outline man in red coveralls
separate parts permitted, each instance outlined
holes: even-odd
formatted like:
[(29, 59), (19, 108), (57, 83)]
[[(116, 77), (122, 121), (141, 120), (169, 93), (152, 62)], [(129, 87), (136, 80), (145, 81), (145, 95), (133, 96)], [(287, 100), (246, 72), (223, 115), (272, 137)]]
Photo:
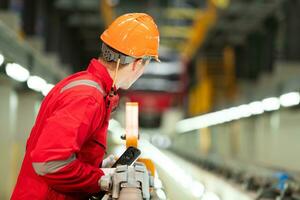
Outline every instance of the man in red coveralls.
[(103, 44), (100, 58), (91, 60), (87, 70), (71, 75), (57, 84), (51, 91), (44, 100), (26, 146), (26, 152), (17, 182), (11, 198), (13, 200), (43, 200), (47, 199), (64, 200), (86, 199), (91, 195), (101, 191), (99, 184), (102, 176), (106, 173), (100, 167), (107, 147), (106, 144), (108, 122), (111, 111), (116, 107), (118, 99), (116, 92), (118, 88), (127, 89), (140, 77), (151, 58), (158, 60), (159, 34), (156, 24), (149, 15), (142, 13), (130, 13), (118, 17), (101, 36)]

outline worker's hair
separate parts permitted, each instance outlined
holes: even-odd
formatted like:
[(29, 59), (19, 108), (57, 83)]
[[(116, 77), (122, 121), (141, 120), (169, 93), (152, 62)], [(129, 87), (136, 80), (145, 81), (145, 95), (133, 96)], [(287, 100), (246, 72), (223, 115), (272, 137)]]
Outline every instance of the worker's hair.
[[(116, 65), (117, 62), (113, 60), (107, 60), (105, 56), (103, 54), (103, 50), (101, 49), (99, 58), (107, 64), (107, 68), (108, 67), (112, 69), (115, 69)], [(119, 54), (125, 56), (129, 56), (125, 54), (124, 54), (113, 48), (108, 46), (107, 44), (106, 47), (107, 48), (112, 51)], [(119, 66), (119, 68), (125, 67), (126, 66), (130, 64), (131, 63), (125, 64), (120, 63)], [(148, 60), (142, 59), (142, 64), (146, 64), (146, 61)], [(138, 59), (134, 59), (134, 60), (138, 60), (142, 58), (136, 58)]]
[[(117, 65), (117, 62), (113, 61), (107, 61), (103, 58), (102, 54), (100, 54), (99, 58), (104, 64), (105, 62), (105, 66), (110, 69), (113, 70), (115, 70)], [(130, 64), (122, 64), (120, 63), (119, 65), (119, 69), (124, 67)]]
[[(101, 48), (99, 58), (104, 62), (105, 62), (107, 67), (114, 70), (116, 67), (117, 62), (112, 60), (110, 61), (109, 61), (106, 59), (105, 58), (103, 55), (103, 52)], [(119, 67), (120, 68), (127, 66), (129, 64), (121, 64), (120, 62)], [(121, 54), (123, 53), (119, 52), (116, 50), (110, 47), (109, 47), (110, 49)]]

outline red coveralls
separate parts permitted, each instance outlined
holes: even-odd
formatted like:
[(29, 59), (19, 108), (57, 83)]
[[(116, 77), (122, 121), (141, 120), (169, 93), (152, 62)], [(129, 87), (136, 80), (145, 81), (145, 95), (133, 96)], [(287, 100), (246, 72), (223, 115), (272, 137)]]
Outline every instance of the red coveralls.
[[(86, 85), (80, 85), (73, 87), (61, 92), (62, 88), (75, 80), (91, 80), (98, 83), (107, 95), (110, 90), (113, 82), (106, 69), (98, 60), (92, 59), (87, 70), (72, 75), (63, 80), (54, 87), (44, 100), (42, 104), (34, 126), (27, 142), (26, 151), (21, 170), (11, 200), (43, 200), (47, 199), (56, 200), (65, 200), (86, 199), (90, 194), (99, 192), (100, 188), (98, 184), (98, 179), (104, 174), (99, 167), (103, 159), (106, 149), (107, 130), (111, 109), (106, 107), (105, 97), (97, 88)], [(38, 162), (39, 163), (68, 159), (72, 154), (76, 155), (76, 159), (54, 173), (50, 173), (43, 175), (38, 175), (34, 170), (32, 163)]]

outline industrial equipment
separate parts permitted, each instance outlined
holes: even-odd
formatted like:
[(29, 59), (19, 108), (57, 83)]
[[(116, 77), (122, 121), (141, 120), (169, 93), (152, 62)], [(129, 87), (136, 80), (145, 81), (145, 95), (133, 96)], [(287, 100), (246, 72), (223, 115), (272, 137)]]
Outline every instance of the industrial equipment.
[(151, 194), (154, 190), (154, 173), (155, 169), (152, 161), (148, 159), (138, 159), (136, 163), (135, 161), (139, 156), (141, 152), (138, 148), (138, 141), (139, 137), (138, 130), (138, 103), (132, 102), (126, 103), (126, 133), (123, 137), (126, 141), (126, 146), (127, 148), (123, 155), (119, 158), (113, 166), (111, 172), (102, 177), (99, 184), (100, 184), (101, 189), (106, 191), (105, 195), (101, 194), (96, 195), (90, 198), (92, 200), (100, 199), (105, 200), (125, 200), (149, 200), (155, 198), (151, 198)]

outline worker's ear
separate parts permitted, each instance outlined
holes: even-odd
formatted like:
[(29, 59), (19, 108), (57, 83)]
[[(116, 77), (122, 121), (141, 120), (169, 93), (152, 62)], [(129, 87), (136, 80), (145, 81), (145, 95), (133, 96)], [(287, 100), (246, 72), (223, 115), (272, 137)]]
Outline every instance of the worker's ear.
[(132, 71), (135, 71), (137, 66), (140, 66), (142, 63), (142, 59), (136, 59), (133, 63), (132, 67)]

